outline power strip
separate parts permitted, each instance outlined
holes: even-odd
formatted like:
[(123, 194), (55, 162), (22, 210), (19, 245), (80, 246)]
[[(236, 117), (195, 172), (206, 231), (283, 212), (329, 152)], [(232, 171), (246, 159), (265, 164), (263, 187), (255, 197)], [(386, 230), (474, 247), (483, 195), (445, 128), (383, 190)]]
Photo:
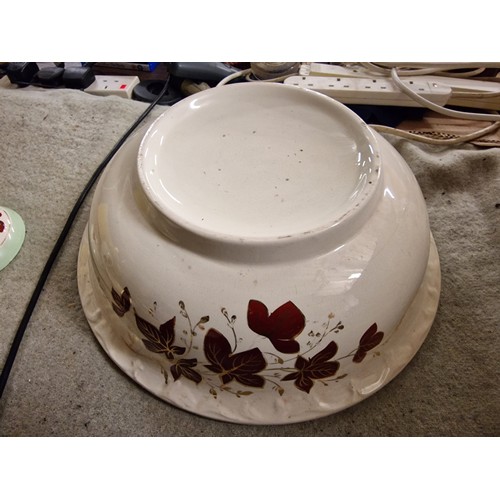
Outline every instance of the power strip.
[[(329, 96), (345, 104), (363, 104), (410, 107), (421, 107), (421, 105), (398, 89), (391, 79), (382, 77), (364, 78), (313, 76), (291, 76), (284, 81), (285, 84), (296, 86), (316, 91)], [(405, 83), (417, 93), (433, 103), (443, 106), (448, 102), (451, 95), (451, 88), (436, 83), (411, 79), (404, 79)]]
[(95, 81), (84, 90), (84, 92), (95, 95), (106, 96), (114, 95), (125, 98), (131, 99), (134, 87), (140, 83), (138, 76), (111, 76), (95, 75)]
[[(451, 94), (446, 104), (451, 105), (500, 111), (500, 83), (493, 81), (487, 81), (478, 79), (433, 75), (416, 75), (412, 77), (403, 77), (401, 80), (407, 83), (411, 80), (415, 84), (432, 85), (436, 84), (443, 87), (447, 87), (451, 89)], [(356, 78), (375, 79), (380, 81), (385, 78), (360, 65), (352, 64), (345, 66), (312, 62), (302, 64), (299, 71), (299, 76), (313, 77), (311, 76), (334, 78)], [(471, 93), (470, 97), (464, 94)], [(480, 98), (477, 96), (483, 94)]]

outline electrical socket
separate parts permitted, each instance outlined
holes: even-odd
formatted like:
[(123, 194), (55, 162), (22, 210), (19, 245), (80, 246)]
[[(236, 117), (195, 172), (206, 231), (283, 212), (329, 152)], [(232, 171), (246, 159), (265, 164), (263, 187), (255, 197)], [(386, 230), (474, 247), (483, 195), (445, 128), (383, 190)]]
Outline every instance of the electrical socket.
[[(416, 107), (421, 107), (421, 105), (398, 89), (391, 79), (382, 77), (364, 78), (313, 76), (293, 76), (285, 80), (285, 84), (297, 86), (316, 91), (329, 96), (345, 104), (361, 104)], [(405, 83), (417, 93), (433, 103), (443, 106), (448, 102), (451, 94), (451, 89), (433, 82), (421, 81), (410, 79), (404, 79)]]
[[(451, 89), (451, 94), (445, 103), (449, 105), (500, 111), (500, 84), (495, 81), (484, 81), (479, 79), (465, 78), (460, 78), (458, 72), (456, 76), (444, 76), (431, 74), (427, 75), (417, 75), (410, 77), (401, 77), (402, 81), (406, 82), (411, 88), (427, 98), (419, 89), (424, 88), (432, 89), (430, 101), (443, 105), (437, 98), (436, 89), (438, 93), (447, 88)], [(391, 78), (379, 75), (360, 65), (353, 64), (345, 66), (312, 62), (314, 63), (302, 63), (298, 74), (302, 77), (353, 78), (375, 79), (380, 83)], [(426, 67), (424, 63), (409, 63), (406, 65)], [(369, 99), (366, 92), (358, 98)], [(346, 101), (345, 104), (356, 104), (357, 102)], [(472, 97), (464, 94), (466, 92), (471, 93)]]
[(121, 76), (95, 75), (95, 81), (84, 90), (87, 93), (95, 95), (106, 96), (114, 95), (130, 99), (132, 98), (132, 93), (135, 86), (141, 82), (137, 76)]

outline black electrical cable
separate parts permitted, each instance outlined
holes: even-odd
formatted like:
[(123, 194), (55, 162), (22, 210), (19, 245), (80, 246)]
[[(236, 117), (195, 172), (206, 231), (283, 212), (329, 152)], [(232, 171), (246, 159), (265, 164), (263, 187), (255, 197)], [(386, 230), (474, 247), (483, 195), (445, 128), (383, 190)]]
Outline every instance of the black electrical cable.
[(111, 159), (137, 127), (147, 116), (167, 91), (170, 77), (168, 75), (164, 86), (158, 96), (125, 133), (115, 145), (102, 162), (94, 172), (79, 196), (57, 240), (40, 276), (29, 303), (22, 318), (10, 349), (0, 377), (0, 399), (1, 399), (19, 348), (34, 309), (55, 261), (62, 247), (76, 217), (86, 197), (94, 184)]

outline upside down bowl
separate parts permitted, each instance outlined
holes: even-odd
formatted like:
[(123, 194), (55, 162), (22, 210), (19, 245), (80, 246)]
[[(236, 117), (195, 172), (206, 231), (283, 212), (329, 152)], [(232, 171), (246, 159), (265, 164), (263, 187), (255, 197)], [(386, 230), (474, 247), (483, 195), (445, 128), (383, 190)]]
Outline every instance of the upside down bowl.
[(280, 424), (309, 420), (332, 414), (357, 403), (383, 387), (407, 365), (423, 343), (436, 314), (440, 285), (439, 259), (430, 230), (424, 198), (410, 168), (390, 144), (344, 105), (318, 93), (278, 83), (237, 83), (204, 91), (179, 102), (131, 136), (111, 161), (96, 188), (79, 253), (78, 284), (85, 315), (100, 344), (115, 363), (141, 386), (165, 401), (190, 412), (224, 421), (252, 424)]

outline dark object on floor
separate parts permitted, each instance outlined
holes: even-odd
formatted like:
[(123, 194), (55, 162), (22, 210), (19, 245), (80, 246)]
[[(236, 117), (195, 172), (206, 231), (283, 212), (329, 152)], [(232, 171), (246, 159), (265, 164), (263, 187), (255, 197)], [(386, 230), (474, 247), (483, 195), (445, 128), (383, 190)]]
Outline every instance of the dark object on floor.
[(39, 68), (37, 64), (33, 62), (13, 62), (8, 64), (6, 71), (9, 79), (12, 84), (16, 84), (21, 86), (25, 86), (29, 85), (35, 74), (38, 72)]
[[(163, 80), (148, 80), (138, 84), (133, 90), (133, 99), (138, 101), (147, 102), (153, 102), (157, 97), (161, 91), (165, 83)], [(170, 85), (167, 91), (157, 104), (170, 106), (183, 99), (184, 95), (174, 85)]]
[(79, 89), (86, 89), (89, 85), (95, 81), (95, 76), (91, 68), (81, 66), (83, 67), (69, 67), (64, 70), (63, 79), (63, 83), (66, 88)]
[(364, 121), (368, 124), (377, 125), (382, 125), (391, 127), (395, 127), (403, 121), (408, 119), (417, 120), (421, 118), (427, 109), (416, 107), (385, 106), (369, 105), (346, 105), (353, 111)]
[(44, 87), (51, 88), (56, 88), (61, 86), (63, 82), (64, 68), (53, 66), (55, 67), (48, 67), (40, 69), (34, 76), (33, 83), (38, 84)]
[(167, 64), (167, 69), (171, 75), (180, 79), (186, 79), (206, 82), (212, 85), (216, 84), (226, 77), (237, 72), (238, 69), (222, 62), (173, 62)]

